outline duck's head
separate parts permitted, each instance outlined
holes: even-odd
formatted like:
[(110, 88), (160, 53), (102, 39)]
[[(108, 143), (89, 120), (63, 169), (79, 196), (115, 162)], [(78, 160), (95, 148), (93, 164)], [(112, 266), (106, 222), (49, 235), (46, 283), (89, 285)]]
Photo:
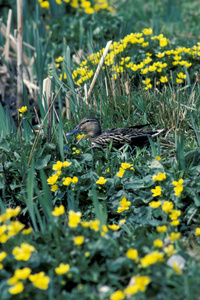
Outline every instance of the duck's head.
[(101, 134), (101, 127), (99, 122), (96, 118), (92, 117), (84, 117), (80, 122), (73, 130), (67, 133), (66, 132), (66, 136), (69, 136), (79, 132), (84, 132), (86, 138), (94, 138)]

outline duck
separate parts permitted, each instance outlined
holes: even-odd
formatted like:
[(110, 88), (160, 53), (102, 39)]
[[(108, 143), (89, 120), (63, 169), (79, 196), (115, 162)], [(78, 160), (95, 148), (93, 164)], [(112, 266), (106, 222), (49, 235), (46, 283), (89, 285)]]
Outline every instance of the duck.
[(77, 145), (83, 137), (91, 139), (91, 148), (102, 148), (105, 150), (112, 142), (112, 148), (115, 148), (121, 151), (127, 144), (131, 146), (131, 148), (138, 147), (142, 147), (149, 144), (149, 138), (153, 139), (154, 138), (161, 133), (165, 129), (151, 130), (147, 130), (143, 128), (151, 124), (145, 124), (128, 127), (107, 129), (102, 131), (100, 123), (97, 118), (90, 116), (82, 119), (78, 125), (71, 131), (66, 133), (67, 137), (75, 134), (81, 132), (86, 133), (78, 140)]

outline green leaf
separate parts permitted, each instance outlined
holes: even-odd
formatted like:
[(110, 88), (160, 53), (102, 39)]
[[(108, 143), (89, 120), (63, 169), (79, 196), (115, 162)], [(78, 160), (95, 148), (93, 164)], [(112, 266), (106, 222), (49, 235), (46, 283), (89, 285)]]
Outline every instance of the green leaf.
[(37, 160), (35, 164), (35, 169), (40, 170), (45, 168), (48, 164), (51, 158), (51, 157), (50, 153), (49, 155), (47, 155), (44, 157)]

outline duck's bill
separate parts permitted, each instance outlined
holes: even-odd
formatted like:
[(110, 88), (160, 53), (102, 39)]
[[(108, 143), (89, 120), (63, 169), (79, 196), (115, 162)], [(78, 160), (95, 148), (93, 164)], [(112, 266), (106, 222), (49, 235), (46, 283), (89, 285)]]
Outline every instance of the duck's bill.
[(66, 132), (66, 136), (70, 136), (75, 134), (79, 132), (80, 128), (79, 126), (76, 126), (74, 129), (67, 133)]

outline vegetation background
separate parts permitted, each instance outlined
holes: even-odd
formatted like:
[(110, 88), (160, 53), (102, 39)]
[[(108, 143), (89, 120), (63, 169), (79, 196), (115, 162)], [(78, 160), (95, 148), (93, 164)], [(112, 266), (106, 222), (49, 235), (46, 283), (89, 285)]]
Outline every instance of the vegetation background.
[[(8, 0), (0, 2), (1, 19), (0, 52), (0, 98), (0, 266), (0, 299), (87, 299), (199, 299), (200, 223), (200, 124), (199, 79), (200, 57), (199, 24), (199, 1), (111, 0), (54, 0), (33, 2)], [(66, 138), (65, 133), (71, 130), (84, 117), (90, 115), (97, 117), (100, 121), (103, 129), (149, 123), (151, 128), (163, 128), (165, 133), (156, 140), (150, 141), (149, 147), (113, 151), (110, 146), (106, 151), (92, 151), (89, 141), (83, 139), (77, 144), (78, 135)], [(90, 94), (90, 87), (108, 41), (112, 41), (107, 55)], [(24, 46), (20, 52), (20, 36)], [(22, 24), (17, 16), (23, 15)]]

